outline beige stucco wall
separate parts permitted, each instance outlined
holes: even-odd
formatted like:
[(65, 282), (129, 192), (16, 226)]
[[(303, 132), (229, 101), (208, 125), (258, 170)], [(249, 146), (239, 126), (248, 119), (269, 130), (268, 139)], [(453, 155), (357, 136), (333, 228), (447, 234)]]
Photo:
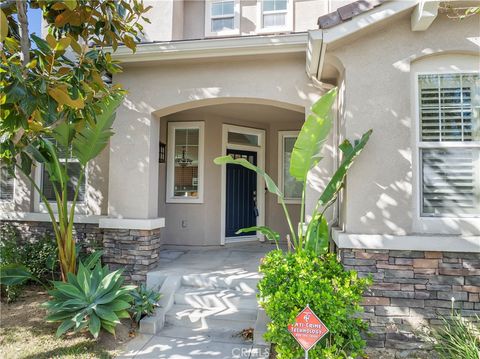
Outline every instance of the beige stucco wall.
[[(169, 242), (196, 244), (218, 244), (220, 235), (220, 190), (220, 175), (220, 169), (211, 162), (220, 153), (221, 139), (221, 124), (226, 118), (206, 121), (205, 173), (212, 174), (213, 178), (206, 181), (213, 191), (205, 193), (206, 202), (204, 208), (194, 204), (189, 205), (165, 204), (164, 179), (165, 165), (158, 163), (158, 142), (165, 139), (165, 124), (160, 119), (183, 110), (223, 103), (254, 103), (274, 106), (304, 112), (320, 97), (322, 91), (312, 85), (305, 72), (305, 56), (301, 54), (231, 58), (227, 60), (218, 60), (152, 64), (148, 66), (127, 66), (124, 72), (115, 77), (114, 81), (121, 83), (130, 91), (124, 105), (119, 110), (114, 126), (116, 134), (111, 140), (109, 194), (109, 214), (114, 217), (135, 218), (152, 218), (165, 215), (166, 219), (165, 235)], [(286, 228), (282, 218), (279, 222), (279, 207), (274, 198), (267, 195), (266, 223), (281, 223), (280, 232)], [(270, 165), (276, 179), (276, 158), (268, 162), (269, 153), (277, 153), (276, 134), (267, 140), (267, 170)], [(272, 133), (282, 129), (291, 131), (292, 125), (277, 124), (270, 127)], [(189, 224), (187, 229), (180, 229), (181, 220), (186, 213)], [(331, 169), (331, 159), (327, 158), (322, 165)], [(262, 127), (252, 120), (251, 127)], [(328, 176), (329, 170), (324, 170), (324, 175)], [(181, 120), (194, 120), (190, 117)], [(326, 176), (321, 182), (326, 183)], [(297, 121), (295, 128), (301, 124)]]
[[(345, 194), (347, 203), (343, 208), (342, 220), (346, 231), (350, 233), (378, 234), (447, 233), (480, 234), (480, 224), (478, 219), (441, 219), (418, 221), (415, 207), (419, 201), (415, 194), (417, 171), (414, 136), (416, 132), (413, 88), (415, 67), (422, 57), (444, 52), (471, 53), (469, 60), (457, 55), (452, 55), (444, 62), (443, 71), (457, 71), (466, 60), (476, 72), (480, 67), (478, 39), (480, 24), (478, 16), (459, 21), (440, 16), (435, 20), (429, 29), (423, 32), (411, 32), (409, 15), (396, 21), (387, 23), (384, 28), (348, 43), (343, 43), (341, 47), (327, 52), (339, 59), (345, 69), (345, 106), (343, 134), (352, 141), (371, 127), (374, 131), (369, 144), (349, 173)], [(431, 71), (443, 70), (438, 65), (431, 65)]]
[[(166, 226), (163, 239), (164, 243), (173, 244), (220, 245), (221, 203), (221, 167), (213, 163), (213, 159), (221, 155), (222, 143), (222, 123), (266, 130), (265, 170), (276, 180), (278, 168), (277, 160), (278, 152), (278, 130), (299, 130), (302, 124), (304, 115), (300, 113), (294, 115), (294, 120), (288, 123), (276, 123), (273, 117), (267, 124), (264, 120), (252, 118), (251, 121), (239, 120), (231, 117), (214, 115), (201, 109), (179, 112), (162, 118), (160, 126), (160, 138), (162, 142), (167, 143), (167, 123), (183, 121), (203, 121), (205, 125), (205, 149), (204, 164), (205, 168), (204, 187), (204, 203), (195, 204), (173, 203), (165, 203), (166, 175), (166, 164), (159, 164), (159, 217), (165, 217)], [(265, 224), (273, 228), (284, 236), (288, 233), (288, 225), (284, 218), (282, 209), (274, 195), (267, 193), (265, 200)], [(297, 219), (299, 215), (299, 205), (287, 205), (292, 217)], [(188, 223), (186, 228), (182, 228), (182, 220)]]

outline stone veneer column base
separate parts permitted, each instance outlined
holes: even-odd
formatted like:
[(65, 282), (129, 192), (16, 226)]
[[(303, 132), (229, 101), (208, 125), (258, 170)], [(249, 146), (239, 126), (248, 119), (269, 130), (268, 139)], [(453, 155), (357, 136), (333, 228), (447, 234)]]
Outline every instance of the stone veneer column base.
[(340, 257), (345, 268), (356, 270), (360, 276), (372, 275), (374, 282), (364, 295), (363, 305), (366, 311), (361, 315), (369, 322), (369, 332), (365, 337), (372, 357), (395, 358), (423, 358), (434, 357), (434, 353), (427, 352), (431, 347), (418, 336), (420, 328), (430, 327), (442, 324), (438, 315), (450, 315), (452, 303), (451, 298), (455, 298), (454, 307), (461, 311), (463, 316), (472, 318), (480, 312), (480, 253), (431, 252), (425, 251), (374, 250), (356, 249), (339, 249)]
[(113, 270), (123, 268), (125, 277), (127, 281), (136, 282), (145, 282), (147, 272), (155, 267), (158, 261), (161, 244), (160, 229), (148, 230), (114, 229), (104, 229), (103, 244), (104, 252), (103, 261)]

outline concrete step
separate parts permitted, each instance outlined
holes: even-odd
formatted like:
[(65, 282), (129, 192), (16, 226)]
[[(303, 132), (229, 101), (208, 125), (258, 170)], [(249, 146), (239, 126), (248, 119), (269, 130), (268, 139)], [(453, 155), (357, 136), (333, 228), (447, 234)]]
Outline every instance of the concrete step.
[(234, 331), (239, 331), (243, 329), (254, 327), (257, 316), (257, 309), (255, 308), (251, 310), (239, 310), (232, 308), (221, 307), (213, 308), (192, 308), (192, 306), (176, 304), (166, 313), (166, 323), (171, 325), (198, 329), (201, 328), (216, 330), (222, 328), (228, 328)]
[(175, 294), (175, 304), (188, 305), (194, 308), (230, 308), (240, 310), (242, 309), (253, 310), (257, 307), (256, 293), (248, 293), (229, 289), (213, 288), (204, 288), (185, 286), (178, 289)]
[(269, 348), (250, 344), (227, 343), (219, 342), (213, 340), (191, 339), (176, 338), (159, 336), (153, 336), (145, 345), (143, 348), (135, 352), (134, 359), (208, 359), (212, 358), (219, 359), (230, 359), (234, 358), (239, 359), (243, 358), (268, 359), (269, 355)]
[(201, 328), (194, 328), (179, 326), (175, 326), (171, 324), (166, 324), (162, 330), (158, 334), (158, 336), (177, 338), (181, 338), (191, 340), (202, 340), (200, 341), (212, 340), (216, 342), (230, 343), (247, 344), (252, 343), (252, 340), (246, 341), (241, 335), (241, 330), (233, 330), (227, 327)]
[(251, 273), (247, 272), (243, 274), (235, 274), (221, 273), (217, 274), (207, 273), (187, 274), (182, 276), (182, 285), (203, 288), (218, 288), (229, 289), (249, 293), (255, 293), (257, 289), (257, 284), (261, 276), (257, 273)]

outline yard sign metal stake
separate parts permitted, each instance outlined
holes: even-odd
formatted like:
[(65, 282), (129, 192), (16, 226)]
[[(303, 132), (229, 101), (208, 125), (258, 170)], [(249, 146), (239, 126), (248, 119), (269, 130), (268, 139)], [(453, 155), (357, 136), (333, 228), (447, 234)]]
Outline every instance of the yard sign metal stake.
[(308, 304), (295, 318), (295, 323), (288, 325), (288, 330), (305, 351), (305, 359), (308, 359), (308, 351), (322, 338), (329, 332), (328, 328), (323, 323), (310, 308)]

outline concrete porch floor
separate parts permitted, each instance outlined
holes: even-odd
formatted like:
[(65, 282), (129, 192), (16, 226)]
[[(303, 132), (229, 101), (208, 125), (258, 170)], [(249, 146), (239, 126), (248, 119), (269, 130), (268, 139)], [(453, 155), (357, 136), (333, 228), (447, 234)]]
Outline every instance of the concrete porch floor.
[(160, 254), (159, 264), (147, 277), (147, 284), (153, 285), (156, 278), (180, 278), (181, 288), (177, 288), (173, 298), (174, 303), (169, 306), (164, 327), (156, 334), (140, 334), (125, 346), (122, 358), (167, 358), (171, 359), (210, 358), (268, 358), (268, 348), (243, 340), (239, 334), (242, 328), (254, 327), (256, 321), (250, 317), (257, 314), (256, 293), (256, 285), (260, 277), (258, 270), (260, 259), (268, 252), (276, 248), (273, 243), (244, 242), (222, 246), (209, 247), (191, 246), (164, 246)]
[(181, 246), (167, 245), (163, 247), (160, 253), (158, 266), (151, 272), (160, 271), (165, 274), (173, 273), (178, 274), (190, 274), (205, 271), (214, 271), (218, 270), (230, 272), (247, 273), (254, 275), (258, 274), (258, 268), (260, 259), (268, 252), (276, 248), (274, 244), (270, 242), (257, 242), (247, 242), (233, 243), (222, 246)]

